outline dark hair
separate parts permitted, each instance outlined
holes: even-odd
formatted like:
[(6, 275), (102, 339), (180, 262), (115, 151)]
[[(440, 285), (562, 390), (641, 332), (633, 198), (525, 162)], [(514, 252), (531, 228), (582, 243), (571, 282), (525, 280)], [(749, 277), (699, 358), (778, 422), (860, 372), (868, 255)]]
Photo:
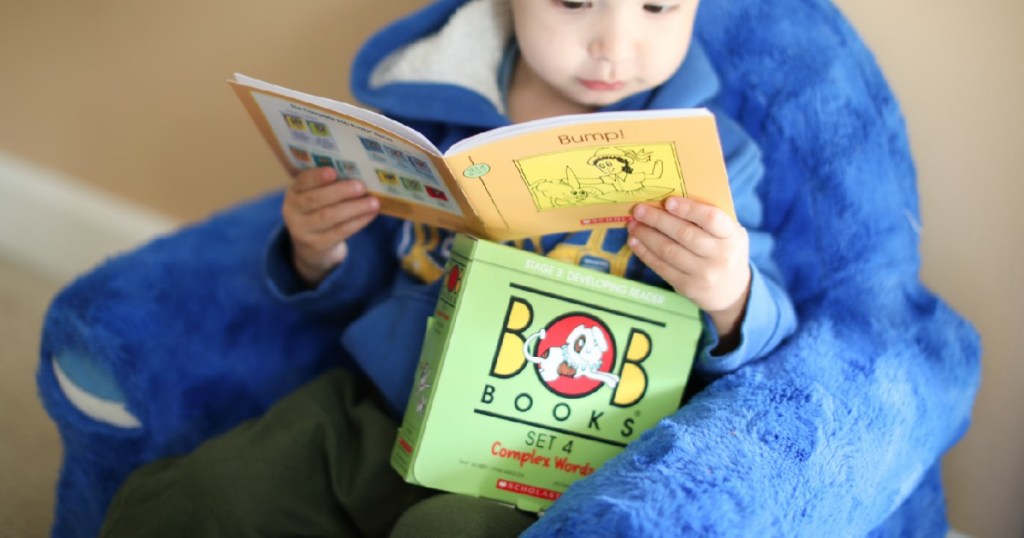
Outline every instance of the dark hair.
[(600, 162), (604, 160), (613, 159), (619, 161), (623, 166), (623, 171), (627, 173), (632, 173), (633, 171), (628, 161), (624, 158), (616, 156), (603, 156), (595, 159), (592, 164), (596, 166)]

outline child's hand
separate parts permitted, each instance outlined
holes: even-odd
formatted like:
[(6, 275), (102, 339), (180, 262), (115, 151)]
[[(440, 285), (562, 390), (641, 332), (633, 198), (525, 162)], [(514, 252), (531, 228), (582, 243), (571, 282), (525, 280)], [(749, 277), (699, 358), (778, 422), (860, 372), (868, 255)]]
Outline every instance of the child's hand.
[(366, 188), (361, 182), (352, 180), (338, 181), (337, 172), (331, 168), (326, 167), (305, 170), (299, 173), (286, 191), (282, 209), (283, 218), (293, 245), (292, 261), (298, 273), (308, 285), (314, 286), (322, 280), (332, 268), (344, 261), (348, 252), (346, 240), (370, 223), (378, 214), (379, 202), (375, 197), (366, 195)]
[(634, 221), (629, 224), (629, 245), (638, 258), (666, 281), (677, 292), (687, 297), (710, 316), (720, 336), (719, 350), (729, 350), (735, 345), (750, 289), (749, 240), (746, 230), (737, 222), (717, 207), (681, 197), (669, 197), (662, 208), (640, 204), (633, 209)]

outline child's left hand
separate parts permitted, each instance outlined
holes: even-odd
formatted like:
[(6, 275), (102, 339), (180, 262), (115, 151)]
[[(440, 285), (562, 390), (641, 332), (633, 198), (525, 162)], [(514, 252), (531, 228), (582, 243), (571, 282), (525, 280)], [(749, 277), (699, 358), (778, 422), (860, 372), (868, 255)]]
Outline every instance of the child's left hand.
[(661, 277), (677, 292), (687, 297), (710, 316), (719, 334), (720, 340), (719, 349), (732, 347), (738, 335), (750, 289), (751, 275), (749, 264), (749, 240), (747, 232), (739, 223), (717, 207), (681, 197), (669, 197), (661, 207), (639, 204), (633, 210), (634, 221), (629, 223), (629, 244), (636, 256)]

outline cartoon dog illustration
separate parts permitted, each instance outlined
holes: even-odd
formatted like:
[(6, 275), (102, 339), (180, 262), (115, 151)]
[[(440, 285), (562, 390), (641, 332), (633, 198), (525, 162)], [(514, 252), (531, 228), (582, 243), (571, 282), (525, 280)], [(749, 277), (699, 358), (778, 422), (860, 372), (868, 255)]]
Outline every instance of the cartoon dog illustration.
[(550, 383), (562, 376), (577, 378), (583, 376), (603, 383), (614, 389), (620, 378), (613, 374), (601, 371), (602, 356), (608, 349), (608, 344), (602, 331), (596, 327), (587, 328), (582, 323), (571, 331), (565, 344), (559, 347), (550, 347), (541, 358), (532, 355), (530, 348), (534, 341), (545, 338), (547, 332), (543, 329), (529, 336), (524, 343), (523, 350), (526, 359), (539, 365), (540, 374), (543, 380)]

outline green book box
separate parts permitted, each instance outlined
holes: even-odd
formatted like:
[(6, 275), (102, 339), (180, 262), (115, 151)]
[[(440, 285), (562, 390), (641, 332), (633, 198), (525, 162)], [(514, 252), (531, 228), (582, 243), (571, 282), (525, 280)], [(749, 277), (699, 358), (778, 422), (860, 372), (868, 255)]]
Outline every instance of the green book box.
[(460, 234), (455, 240), (434, 315), (430, 318), (410, 400), (392, 452), (391, 464), (407, 481), (442, 490), (491, 499), (537, 513), (550, 505), (573, 481), (589, 475), (647, 429), (678, 408), (702, 330), (698, 310), (692, 303), (676, 293)]

